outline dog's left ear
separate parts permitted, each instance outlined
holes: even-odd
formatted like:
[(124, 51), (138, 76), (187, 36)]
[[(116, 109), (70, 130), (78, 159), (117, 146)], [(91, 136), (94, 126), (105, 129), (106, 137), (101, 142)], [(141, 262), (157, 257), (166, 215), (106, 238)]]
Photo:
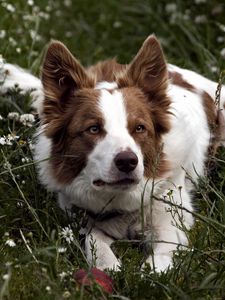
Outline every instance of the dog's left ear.
[(163, 52), (160, 44), (157, 39), (154, 35), (150, 35), (145, 41), (137, 54), (132, 61), (128, 66), (125, 74), (118, 79), (118, 86), (123, 87), (133, 85), (139, 86), (144, 92), (152, 94), (152, 95), (165, 93), (167, 88), (168, 76), (167, 67)]
[(153, 34), (146, 39), (141, 48), (130, 64), (127, 66), (126, 70), (117, 77), (117, 81), (119, 88), (134, 86), (139, 87), (145, 94), (148, 99), (150, 108), (152, 113), (152, 119), (155, 127), (155, 131), (157, 135), (168, 132), (170, 126), (168, 117), (169, 107), (171, 102), (167, 94), (168, 80), (168, 75), (167, 66), (162, 49), (159, 42)]

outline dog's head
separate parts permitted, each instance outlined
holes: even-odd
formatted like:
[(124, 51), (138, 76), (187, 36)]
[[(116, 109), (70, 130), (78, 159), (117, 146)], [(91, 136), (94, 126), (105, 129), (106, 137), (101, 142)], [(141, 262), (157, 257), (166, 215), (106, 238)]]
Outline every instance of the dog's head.
[(167, 85), (168, 77), (166, 64), (160, 44), (154, 36), (150, 36), (145, 42), (131, 63), (127, 65), (120, 65), (113, 61), (104, 62), (87, 70), (77, 61), (63, 44), (59, 42), (54, 42), (50, 44), (45, 57), (42, 73), (42, 80), (45, 96), (43, 112), (43, 120), (45, 124), (45, 135), (51, 139), (51, 157), (50, 164), (52, 171), (52, 175), (56, 181), (62, 185), (69, 185), (82, 175), (85, 181), (89, 183), (91, 188), (95, 190), (103, 190), (109, 192), (131, 190), (144, 178), (151, 178), (160, 176), (165, 172), (167, 167), (162, 150), (161, 139), (163, 134), (167, 133), (170, 127), (168, 112), (170, 101), (167, 95)]

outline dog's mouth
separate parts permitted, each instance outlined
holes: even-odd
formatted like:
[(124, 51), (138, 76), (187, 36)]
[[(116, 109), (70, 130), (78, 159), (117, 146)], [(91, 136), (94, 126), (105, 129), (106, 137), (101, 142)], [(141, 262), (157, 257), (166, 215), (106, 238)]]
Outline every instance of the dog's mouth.
[(126, 187), (129, 187), (133, 185), (135, 185), (139, 182), (137, 180), (130, 178), (125, 178), (117, 181), (107, 182), (100, 179), (96, 180), (93, 181), (93, 184), (97, 187), (109, 186), (112, 187), (119, 187), (117, 188), (122, 187), (122, 188)]

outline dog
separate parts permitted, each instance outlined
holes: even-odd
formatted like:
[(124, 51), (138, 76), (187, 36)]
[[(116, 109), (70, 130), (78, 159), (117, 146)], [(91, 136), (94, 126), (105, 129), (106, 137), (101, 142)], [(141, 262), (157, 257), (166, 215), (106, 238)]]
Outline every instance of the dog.
[[(114, 59), (101, 62), (85, 69), (61, 42), (53, 41), (47, 49), (42, 68), (41, 82), (42, 88), (38, 87), (39, 92), (36, 106), (39, 112), (41, 124), (36, 137), (35, 159), (38, 163), (38, 172), (42, 183), (49, 189), (57, 193), (60, 207), (68, 211), (75, 208), (85, 209), (88, 219), (85, 229), (85, 254), (90, 265), (94, 264), (100, 269), (120, 269), (121, 263), (110, 247), (115, 240), (142, 240), (147, 252), (143, 266), (147, 263), (158, 272), (164, 271), (173, 265), (172, 255), (178, 246), (188, 246), (187, 232), (194, 223), (191, 192), (193, 188), (192, 183), (205, 174), (205, 166), (209, 151), (214, 152), (224, 137), (225, 95), (224, 86), (220, 92), (220, 108), (215, 104), (214, 99), (217, 88), (216, 83), (196, 73), (167, 63), (159, 42), (155, 36), (151, 34), (144, 42), (137, 54), (129, 64), (121, 65)], [(93, 256), (93, 244), (96, 250)]]

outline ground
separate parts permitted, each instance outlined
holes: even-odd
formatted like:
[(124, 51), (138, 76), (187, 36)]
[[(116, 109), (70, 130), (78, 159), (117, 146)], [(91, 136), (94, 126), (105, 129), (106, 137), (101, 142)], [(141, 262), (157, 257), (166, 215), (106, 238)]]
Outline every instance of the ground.
[[(222, 148), (208, 171), (208, 176), (200, 179), (194, 196), (196, 224), (189, 234), (190, 246), (185, 250), (178, 250), (174, 258), (174, 268), (162, 274), (151, 272), (147, 267), (141, 274), (140, 269), (141, 254), (138, 247), (127, 242), (117, 243), (115, 247), (123, 262), (121, 272), (110, 272), (114, 282), (114, 295), (107, 295), (96, 285), (86, 290), (73, 280), (73, 272), (80, 268), (87, 268), (87, 263), (78, 242), (78, 232), (83, 212), (77, 212), (72, 223), (56, 204), (55, 195), (47, 193), (38, 181), (32, 156), (33, 133), (38, 122), (33, 120), (29, 94), (21, 96), (16, 89), (9, 92), (7, 96), (0, 96), (0, 257), (0, 299), (124, 299), (225, 299), (225, 185), (225, 152)], [(6, 61), (28, 68), (34, 74), (39, 76), (42, 57), (47, 44), (52, 39), (58, 39), (65, 43), (84, 65), (89, 65), (103, 59), (116, 56), (121, 63), (128, 63), (147, 36), (154, 32), (160, 40), (167, 58), (170, 62), (199, 72), (218, 82), (221, 71), (225, 68), (225, 5), (223, 0), (212, 1), (200, 0), (191, 1), (178, 0), (173, 2), (152, 0), (137, 1), (133, 0), (115, 1), (75, 0), (54, 1), (40, 0), (0, 0), (0, 53)], [(29, 114), (27, 123), (23, 120), (25, 112)]]

